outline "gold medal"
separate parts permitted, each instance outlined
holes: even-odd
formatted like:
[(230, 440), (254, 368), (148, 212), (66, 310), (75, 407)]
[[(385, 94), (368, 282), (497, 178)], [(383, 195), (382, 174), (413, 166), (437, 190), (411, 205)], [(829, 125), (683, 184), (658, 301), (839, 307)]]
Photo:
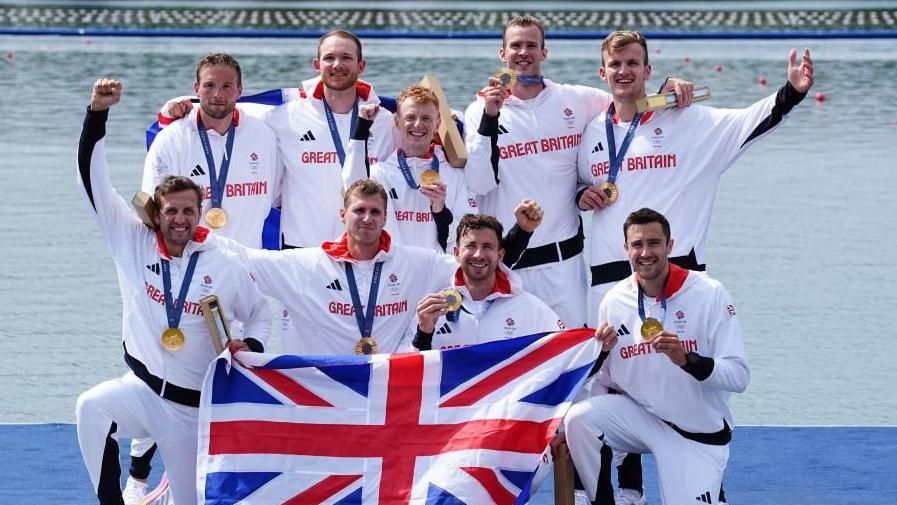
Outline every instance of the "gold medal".
[(517, 73), (509, 68), (502, 68), (493, 75), (500, 80), (504, 88), (509, 90), (513, 87), (517, 80)]
[(377, 344), (376, 340), (372, 337), (363, 337), (355, 344), (355, 354), (360, 355), (369, 355), (378, 353)]
[(438, 293), (443, 297), (444, 297), (448, 305), (448, 309), (450, 312), (458, 310), (462, 304), (462, 297), (461, 293), (457, 290), (453, 288), (447, 288)]
[(608, 203), (611, 204), (617, 201), (619, 195), (619, 191), (616, 185), (613, 183), (605, 181), (598, 188), (604, 193), (608, 200)]
[(213, 229), (218, 229), (224, 227), (227, 223), (227, 214), (222, 208), (216, 207), (212, 207), (206, 212), (205, 221), (208, 226)]
[(440, 177), (437, 171), (430, 169), (422, 171), (419, 177), (421, 187), (422, 186), (427, 186), (434, 185), (440, 182)]
[(641, 334), (644, 339), (648, 341), (652, 340), (656, 336), (664, 330), (663, 326), (660, 321), (654, 318), (647, 318), (643, 323), (641, 327)]
[(173, 352), (182, 348), (185, 342), (185, 337), (182, 331), (177, 328), (167, 328), (162, 332), (161, 339), (162, 346), (167, 350)]

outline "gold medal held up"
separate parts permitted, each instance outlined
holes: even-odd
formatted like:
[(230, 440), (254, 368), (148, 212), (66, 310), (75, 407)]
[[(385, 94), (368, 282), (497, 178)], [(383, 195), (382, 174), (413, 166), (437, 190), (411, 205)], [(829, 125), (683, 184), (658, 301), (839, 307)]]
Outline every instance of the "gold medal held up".
[(609, 204), (612, 204), (616, 202), (619, 196), (619, 191), (617, 186), (613, 183), (605, 181), (598, 188), (604, 193), (607, 198)]
[(375, 354), (378, 352), (376, 340), (372, 337), (363, 337), (355, 344), (355, 354), (360, 355), (368, 355)]
[(224, 227), (227, 223), (227, 214), (221, 207), (212, 207), (205, 213), (205, 222), (210, 228), (217, 229)]
[(508, 68), (500, 68), (493, 76), (501, 81), (502, 85), (505, 89), (509, 90), (516, 84), (517, 78), (517, 74), (515, 71)]
[(166, 328), (161, 335), (161, 342), (163, 347), (167, 350), (173, 352), (182, 348), (185, 342), (185, 337), (182, 331), (178, 328)]
[(643, 323), (641, 327), (641, 334), (644, 339), (648, 341), (652, 340), (656, 336), (664, 330), (662, 323), (658, 320), (654, 318), (647, 318)]
[(461, 293), (457, 290), (453, 288), (446, 288), (440, 292), (440, 295), (445, 298), (446, 302), (448, 305), (448, 310), (451, 312), (458, 310), (462, 304), (462, 297)]
[(432, 169), (429, 169), (422, 171), (419, 177), (420, 185), (423, 186), (427, 186), (434, 185), (440, 182), (440, 178), (439, 173)]

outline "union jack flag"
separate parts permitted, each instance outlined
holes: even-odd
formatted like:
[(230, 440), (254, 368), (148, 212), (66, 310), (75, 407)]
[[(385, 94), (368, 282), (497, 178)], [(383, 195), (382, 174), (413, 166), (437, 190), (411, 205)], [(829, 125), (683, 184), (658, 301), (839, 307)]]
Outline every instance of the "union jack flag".
[(599, 352), (591, 330), (581, 329), (522, 337), (455, 349), (390, 355), (305, 357), (241, 352), (235, 360), (226, 353), (211, 365), (204, 383), (200, 414), (199, 488), (206, 504), (404, 504), (525, 504), (530, 497), (530, 485), (543, 454), (577, 390), (581, 387)]

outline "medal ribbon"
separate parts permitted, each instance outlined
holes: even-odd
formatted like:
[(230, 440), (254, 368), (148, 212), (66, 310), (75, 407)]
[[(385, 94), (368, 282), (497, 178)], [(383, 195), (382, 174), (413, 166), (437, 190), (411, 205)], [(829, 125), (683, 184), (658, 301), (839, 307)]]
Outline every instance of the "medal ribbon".
[[(419, 189), (420, 185), (415, 181), (408, 164), (404, 152), (400, 149), (397, 150), (397, 160), (401, 171), (408, 185), (412, 189)], [(439, 171), (439, 162), (434, 152), (430, 154), (432, 155), (431, 162), (431, 169), (438, 173)]]
[(161, 259), (161, 270), (162, 274), (165, 299), (165, 305), (169, 328), (178, 328), (190, 283), (192, 279), (196, 264), (198, 259), (199, 251), (195, 251), (191, 255), (189, 262), (182, 281), (178, 299), (176, 304), (172, 299), (170, 265), (169, 261), (165, 259)]
[[(660, 297), (661, 299), (661, 311), (660, 320), (662, 326), (665, 322), (666, 313), (667, 309), (666, 289), (669, 278), (669, 273), (665, 280), (662, 288)], [(640, 284), (638, 284), (638, 310), (640, 318), (643, 323), (646, 321), (646, 316), (644, 304), (644, 293)]]
[(210, 185), (211, 208), (221, 208), (223, 198), (226, 186), (226, 181), (231, 158), (235, 134), (235, 126), (233, 120), (229, 127), (225, 144), (225, 149), (220, 170), (217, 174), (215, 162), (212, 152), (208, 135), (200, 116), (198, 115), (198, 125), (199, 135), (202, 147), (208, 166)]
[(606, 130), (609, 152), (609, 170), (607, 182), (614, 184), (623, 160), (642, 117), (643, 113), (637, 113), (632, 120), (620, 148), (619, 154), (617, 154), (614, 133), (613, 117), (615, 114), (615, 106), (612, 102), (607, 111), (605, 120)]
[(374, 318), (377, 295), (383, 263), (378, 261), (374, 267), (366, 312), (362, 307), (356, 281), (351, 263), (346, 262), (345, 267), (348, 284), (351, 296), (356, 320), (362, 337), (371, 337), (372, 329)]
[(529, 85), (544, 84), (544, 80), (543, 76), (533, 76), (523, 75), (517, 74), (516, 79), (521, 83)]
[[(345, 161), (345, 151), (339, 133), (334, 115), (325, 98), (322, 98), (323, 105), (327, 122), (335, 149), (337, 153), (341, 167)], [(350, 138), (356, 127), (358, 115), (358, 109), (359, 101), (357, 96), (353, 106), (350, 123), (349, 136)]]

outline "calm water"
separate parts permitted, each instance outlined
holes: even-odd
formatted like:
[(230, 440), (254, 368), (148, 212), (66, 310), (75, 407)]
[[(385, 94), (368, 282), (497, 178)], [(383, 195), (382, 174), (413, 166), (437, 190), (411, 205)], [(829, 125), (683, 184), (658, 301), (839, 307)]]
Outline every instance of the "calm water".
[[(652, 49), (656, 88), (662, 75), (675, 74), (712, 87), (715, 106), (744, 106), (775, 90), (784, 80), (787, 49), (809, 45), (816, 61), (817, 88), (828, 96), (823, 105), (809, 99), (793, 113), (789, 123), (749, 151), (724, 177), (715, 208), (707, 255), (712, 275), (722, 280), (737, 299), (753, 374), (750, 390), (734, 400), (739, 424), (897, 424), (897, 397), (890, 389), (896, 378), (892, 327), (897, 299), (897, 246), (894, 160), (897, 156), (897, 58), (892, 41), (657, 42)], [(0, 200), (0, 338), (6, 350), (0, 361), (0, 422), (72, 422), (75, 397), (91, 385), (124, 372), (120, 342), (120, 301), (113, 266), (76, 184), (74, 170), (78, 135), (91, 84), (98, 76), (113, 76), (125, 82), (124, 100), (111, 114), (107, 142), (115, 187), (129, 197), (138, 187), (144, 151), (144, 129), (165, 98), (190, 92), (195, 62), (208, 50), (228, 50), (242, 61), (246, 92), (296, 84), (312, 74), (313, 40), (275, 40), (0, 38), (0, 187), (5, 195)], [(382, 94), (393, 94), (425, 73), (438, 73), (454, 108), (463, 110), (487, 75), (497, 68), (497, 42), (401, 41), (369, 41), (367, 77)], [(550, 42), (546, 75), (557, 81), (597, 85), (597, 43)], [(769, 79), (769, 89), (756, 85), (758, 75)]]

